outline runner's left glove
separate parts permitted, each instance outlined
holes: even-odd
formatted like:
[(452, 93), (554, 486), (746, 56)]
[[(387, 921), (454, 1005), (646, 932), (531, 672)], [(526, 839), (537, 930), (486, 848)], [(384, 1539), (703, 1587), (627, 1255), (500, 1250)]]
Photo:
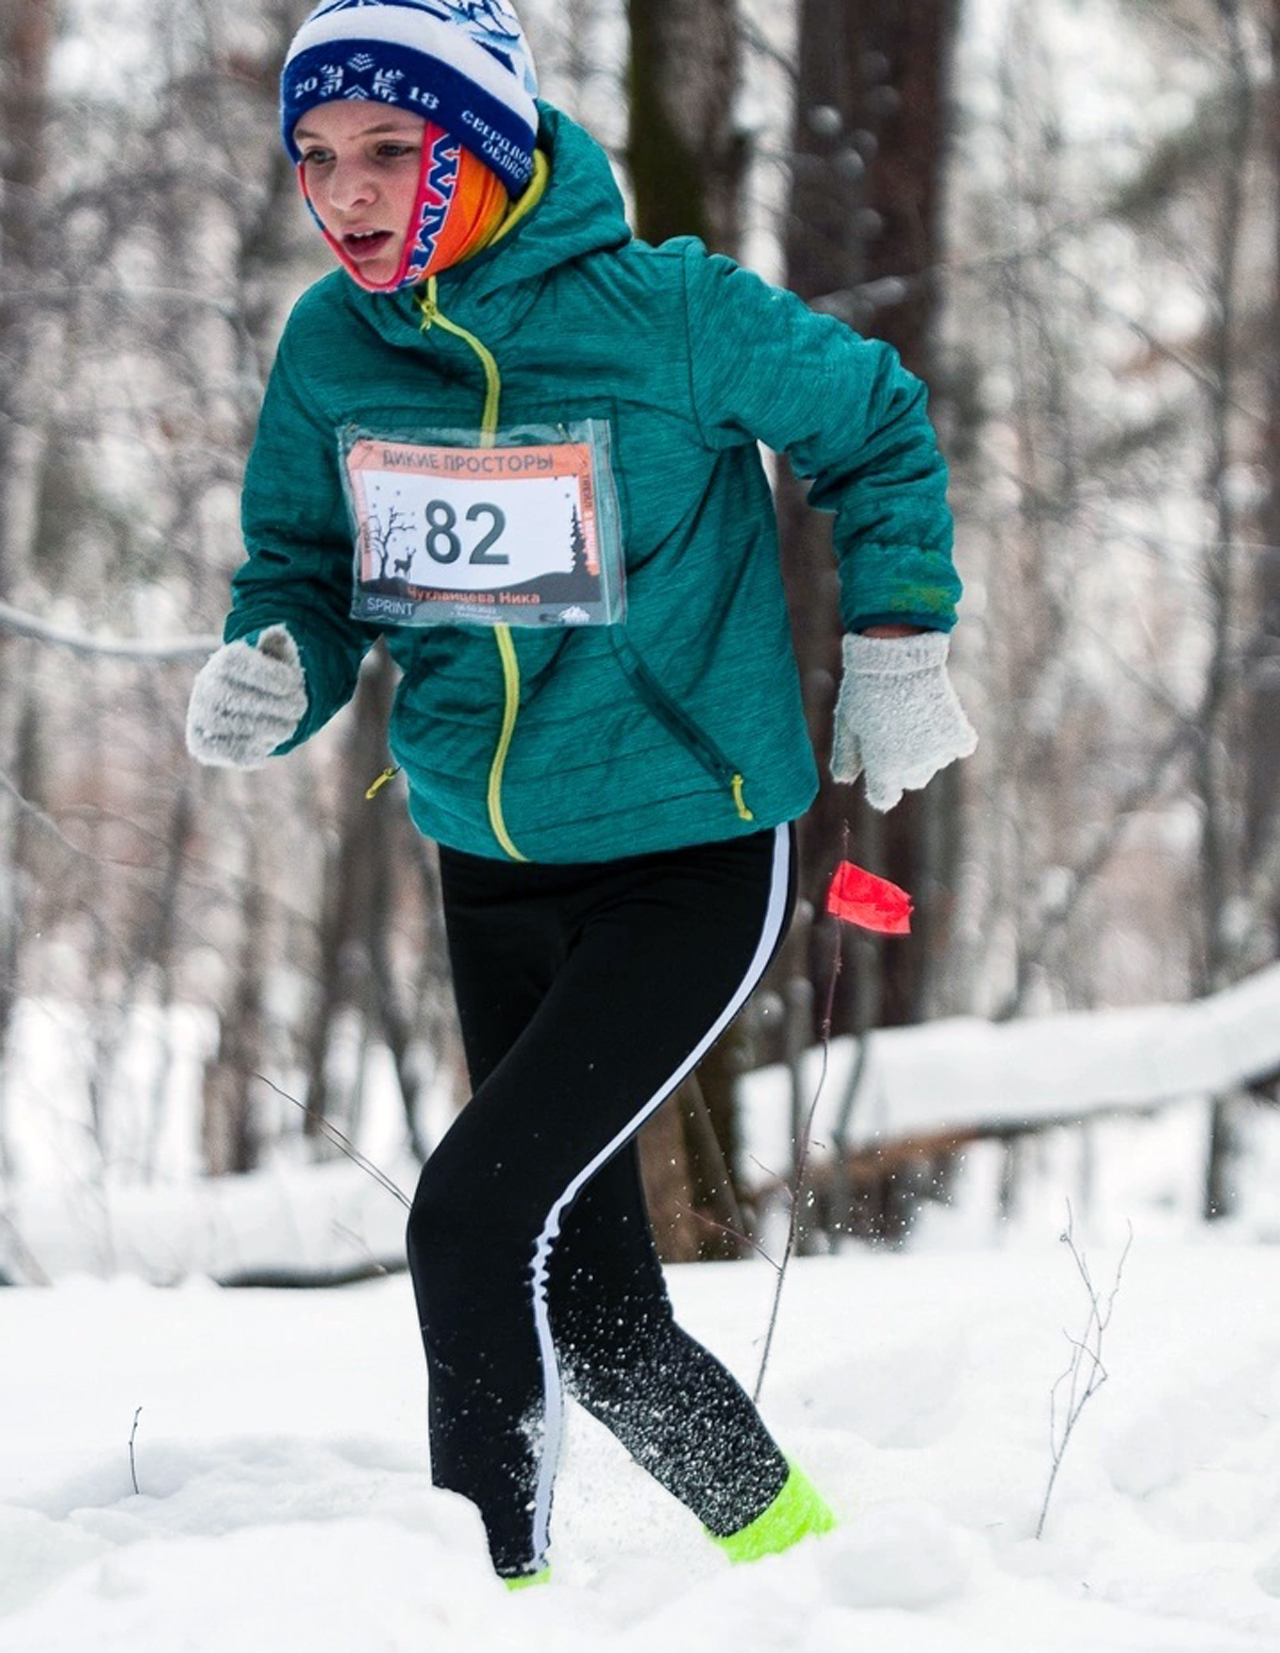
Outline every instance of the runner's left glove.
[(897, 804), (905, 790), (923, 788), (939, 769), (974, 752), (978, 739), (959, 702), (946, 669), (950, 641), (944, 632), (930, 631), (895, 639), (848, 633), (842, 640), (844, 671), (836, 707), (831, 772), (836, 781), (851, 783), (865, 770), (867, 800), (876, 811), (887, 812)]
[(221, 647), (197, 673), (189, 702), (186, 731), (187, 749), (201, 764), (245, 769), (257, 767), (294, 734), (308, 707), (306, 681), (297, 645), (285, 625), (274, 625), (263, 632), (254, 644), (241, 639)]

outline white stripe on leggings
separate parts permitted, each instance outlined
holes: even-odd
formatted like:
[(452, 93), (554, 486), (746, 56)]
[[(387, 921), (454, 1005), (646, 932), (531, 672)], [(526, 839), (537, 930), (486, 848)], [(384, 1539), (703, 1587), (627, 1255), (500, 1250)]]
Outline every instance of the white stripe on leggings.
[(740, 1010), (761, 977), (780, 940), (786, 913), (791, 856), (789, 827), (785, 823), (775, 829), (770, 897), (761, 936), (746, 975), (717, 1020), (670, 1078), (659, 1089), (585, 1168), (574, 1178), (552, 1208), (535, 1246), (533, 1269), (534, 1314), (543, 1373), (544, 1429), (533, 1513), (534, 1570), (545, 1568), (553, 1489), (563, 1435), (564, 1399), (552, 1338), (546, 1292), (548, 1263), (564, 1211), (590, 1179), (635, 1132), (690, 1072)]

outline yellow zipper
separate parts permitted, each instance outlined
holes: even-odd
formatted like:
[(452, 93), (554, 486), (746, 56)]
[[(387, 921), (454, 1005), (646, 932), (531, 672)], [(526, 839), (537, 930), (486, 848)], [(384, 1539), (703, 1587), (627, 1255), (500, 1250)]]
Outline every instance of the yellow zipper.
[[(493, 629), (502, 667), (504, 687), (504, 710), (500, 735), (490, 768), (487, 802), (491, 827), (501, 847), (511, 859), (522, 862), (527, 860), (516, 847), (506, 827), (502, 804), (502, 782), (519, 712), (520, 676), (518, 660), (510, 626), (502, 623)], [(501, 377), (495, 357), (477, 337), (442, 314), (437, 306), (437, 280), (432, 276), (428, 278), (425, 295), (418, 295), (416, 301), (423, 317), (420, 329), (426, 333), (434, 324), (466, 343), (480, 360), (485, 374), (486, 392), (481, 428), (481, 447), (496, 446), (501, 388)]]

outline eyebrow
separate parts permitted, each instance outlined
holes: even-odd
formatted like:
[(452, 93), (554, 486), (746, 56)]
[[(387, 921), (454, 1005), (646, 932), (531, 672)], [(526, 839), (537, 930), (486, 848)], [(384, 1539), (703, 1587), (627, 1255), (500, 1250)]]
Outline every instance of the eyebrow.
[[(393, 132), (403, 132), (411, 130), (405, 121), (396, 121), (392, 120), (373, 124), (358, 131), (354, 136), (378, 135)], [(303, 138), (312, 138), (324, 141), (324, 135), (300, 125), (294, 128), (293, 136), (296, 141)]]

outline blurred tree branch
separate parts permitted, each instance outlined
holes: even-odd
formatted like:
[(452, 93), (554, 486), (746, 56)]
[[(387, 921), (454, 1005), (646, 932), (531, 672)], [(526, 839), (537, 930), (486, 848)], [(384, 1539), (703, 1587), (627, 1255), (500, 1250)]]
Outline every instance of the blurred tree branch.
[(221, 637), (213, 634), (155, 641), (127, 640), (96, 636), (43, 620), (0, 601), (0, 629), (83, 655), (131, 661), (141, 664), (160, 664), (203, 659), (220, 645)]

